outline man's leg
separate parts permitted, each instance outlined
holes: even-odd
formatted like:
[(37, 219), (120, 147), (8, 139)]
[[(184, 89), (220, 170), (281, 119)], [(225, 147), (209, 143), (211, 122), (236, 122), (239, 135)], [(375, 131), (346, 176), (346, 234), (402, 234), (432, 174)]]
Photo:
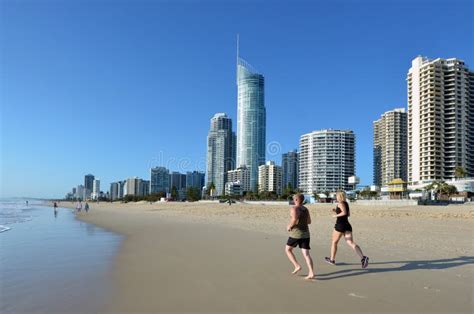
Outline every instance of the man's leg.
[(307, 275), (306, 279), (312, 279), (315, 277), (313, 267), (313, 262), (310, 254), (309, 249), (302, 249), (302, 252), (307, 264), (309, 270), (308, 277)]
[(297, 273), (301, 270), (301, 266), (300, 265), (297, 261), (294, 255), (293, 251), (293, 247), (286, 245), (285, 251), (290, 261), (294, 266), (295, 268), (292, 274), (296, 274)]

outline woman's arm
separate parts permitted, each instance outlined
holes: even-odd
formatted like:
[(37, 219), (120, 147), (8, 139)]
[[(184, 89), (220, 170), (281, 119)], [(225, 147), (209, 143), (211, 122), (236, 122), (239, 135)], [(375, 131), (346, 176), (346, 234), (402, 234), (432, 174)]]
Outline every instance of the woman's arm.
[(308, 215), (307, 224), (311, 224), (312, 220), (311, 221), (311, 216), (309, 210), (308, 211)]
[(332, 216), (335, 217), (341, 217), (346, 215), (347, 214), (347, 210), (346, 205), (345, 203), (339, 203), (338, 205), (340, 206), (341, 212), (341, 213), (334, 215)]

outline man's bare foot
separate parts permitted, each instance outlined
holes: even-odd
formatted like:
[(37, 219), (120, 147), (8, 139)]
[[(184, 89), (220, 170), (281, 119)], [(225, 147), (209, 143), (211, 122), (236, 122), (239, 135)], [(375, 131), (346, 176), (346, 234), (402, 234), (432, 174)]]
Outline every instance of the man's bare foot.
[(304, 278), (307, 280), (314, 280), (315, 279), (315, 275), (314, 274), (310, 274)]
[(300, 270), (301, 272), (302, 267), (301, 269), (301, 266), (297, 266), (299, 267), (296, 267), (292, 273), (293, 274), (297, 274)]

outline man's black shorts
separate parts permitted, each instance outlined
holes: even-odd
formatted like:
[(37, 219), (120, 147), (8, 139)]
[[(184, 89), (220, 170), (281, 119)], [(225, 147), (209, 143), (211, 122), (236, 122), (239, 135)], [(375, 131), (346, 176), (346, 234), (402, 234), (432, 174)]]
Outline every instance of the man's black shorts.
[(287, 243), (288, 246), (295, 247), (298, 245), (300, 247), (298, 248), (310, 250), (310, 238), (306, 238), (298, 239), (290, 237), (289, 236)]

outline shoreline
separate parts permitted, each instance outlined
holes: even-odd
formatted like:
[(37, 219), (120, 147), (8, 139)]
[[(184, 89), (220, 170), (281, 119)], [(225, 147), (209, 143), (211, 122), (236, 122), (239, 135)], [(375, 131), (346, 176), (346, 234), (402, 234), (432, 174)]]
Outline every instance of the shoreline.
[[(111, 267), (119, 250), (121, 235), (103, 229), (92, 223), (85, 223), (77, 220), (75, 214), (68, 209), (60, 208), (55, 214), (52, 207), (43, 202), (33, 203), (27, 208), (9, 201), (8, 206), (1, 206), (2, 213), (10, 216), (11, 230), (0, 234), (0, 242), (4, 253), (0, 258), (1, 277), (0, 312), (5, 313), (65, 313), (69, 312), (96, 313), (103, 308), (103, 301), (109, 299), (109, 288), (113, 285), (110, 280), (112, 278)], [(16, 213), (23, 216), (14, 217)], [(15, 208), (20, 208), (15, 213)]]
[[(471, 241), (474, 208), (465, 205), (443, 208), (408, 208), (404, 210), (370, 209), (353, 205), (351, 219), (354, 229), (354, 239), (372, 259), (368, 269), (362, 271), (357, 256), (341, 240), (337, 258), (338, 266), (327, 265), (322, 260), (328, 254), (331, 234), (334, 222), (329, 212), (332, 204), (308, 205), (314, 222), (311, 226), (311, 244), (317, 280), (309, 282), (299, 277), (290, 275), (291, 267), (283, 251), (287, 236), (284, 228), (288, 218), (288, 207), (259, 205), (192, 203), (161, 203), (157, 204), (131, 203), (91, 203), (90, 213), (75, 214), (80, 220), (94, 224), (123, 236), (112, 270), (114, 287), (106, 311), (115, 312), (205, 311), (210, 312), (294, 312), (302, 311), (337, 312), (367, 311), (372, 312), (471, 312), (473, 250)], [(297, 259), (303, 262), (300, 252), (296, 250)], [(307, 272), (304, 265), (301, 276)]]

